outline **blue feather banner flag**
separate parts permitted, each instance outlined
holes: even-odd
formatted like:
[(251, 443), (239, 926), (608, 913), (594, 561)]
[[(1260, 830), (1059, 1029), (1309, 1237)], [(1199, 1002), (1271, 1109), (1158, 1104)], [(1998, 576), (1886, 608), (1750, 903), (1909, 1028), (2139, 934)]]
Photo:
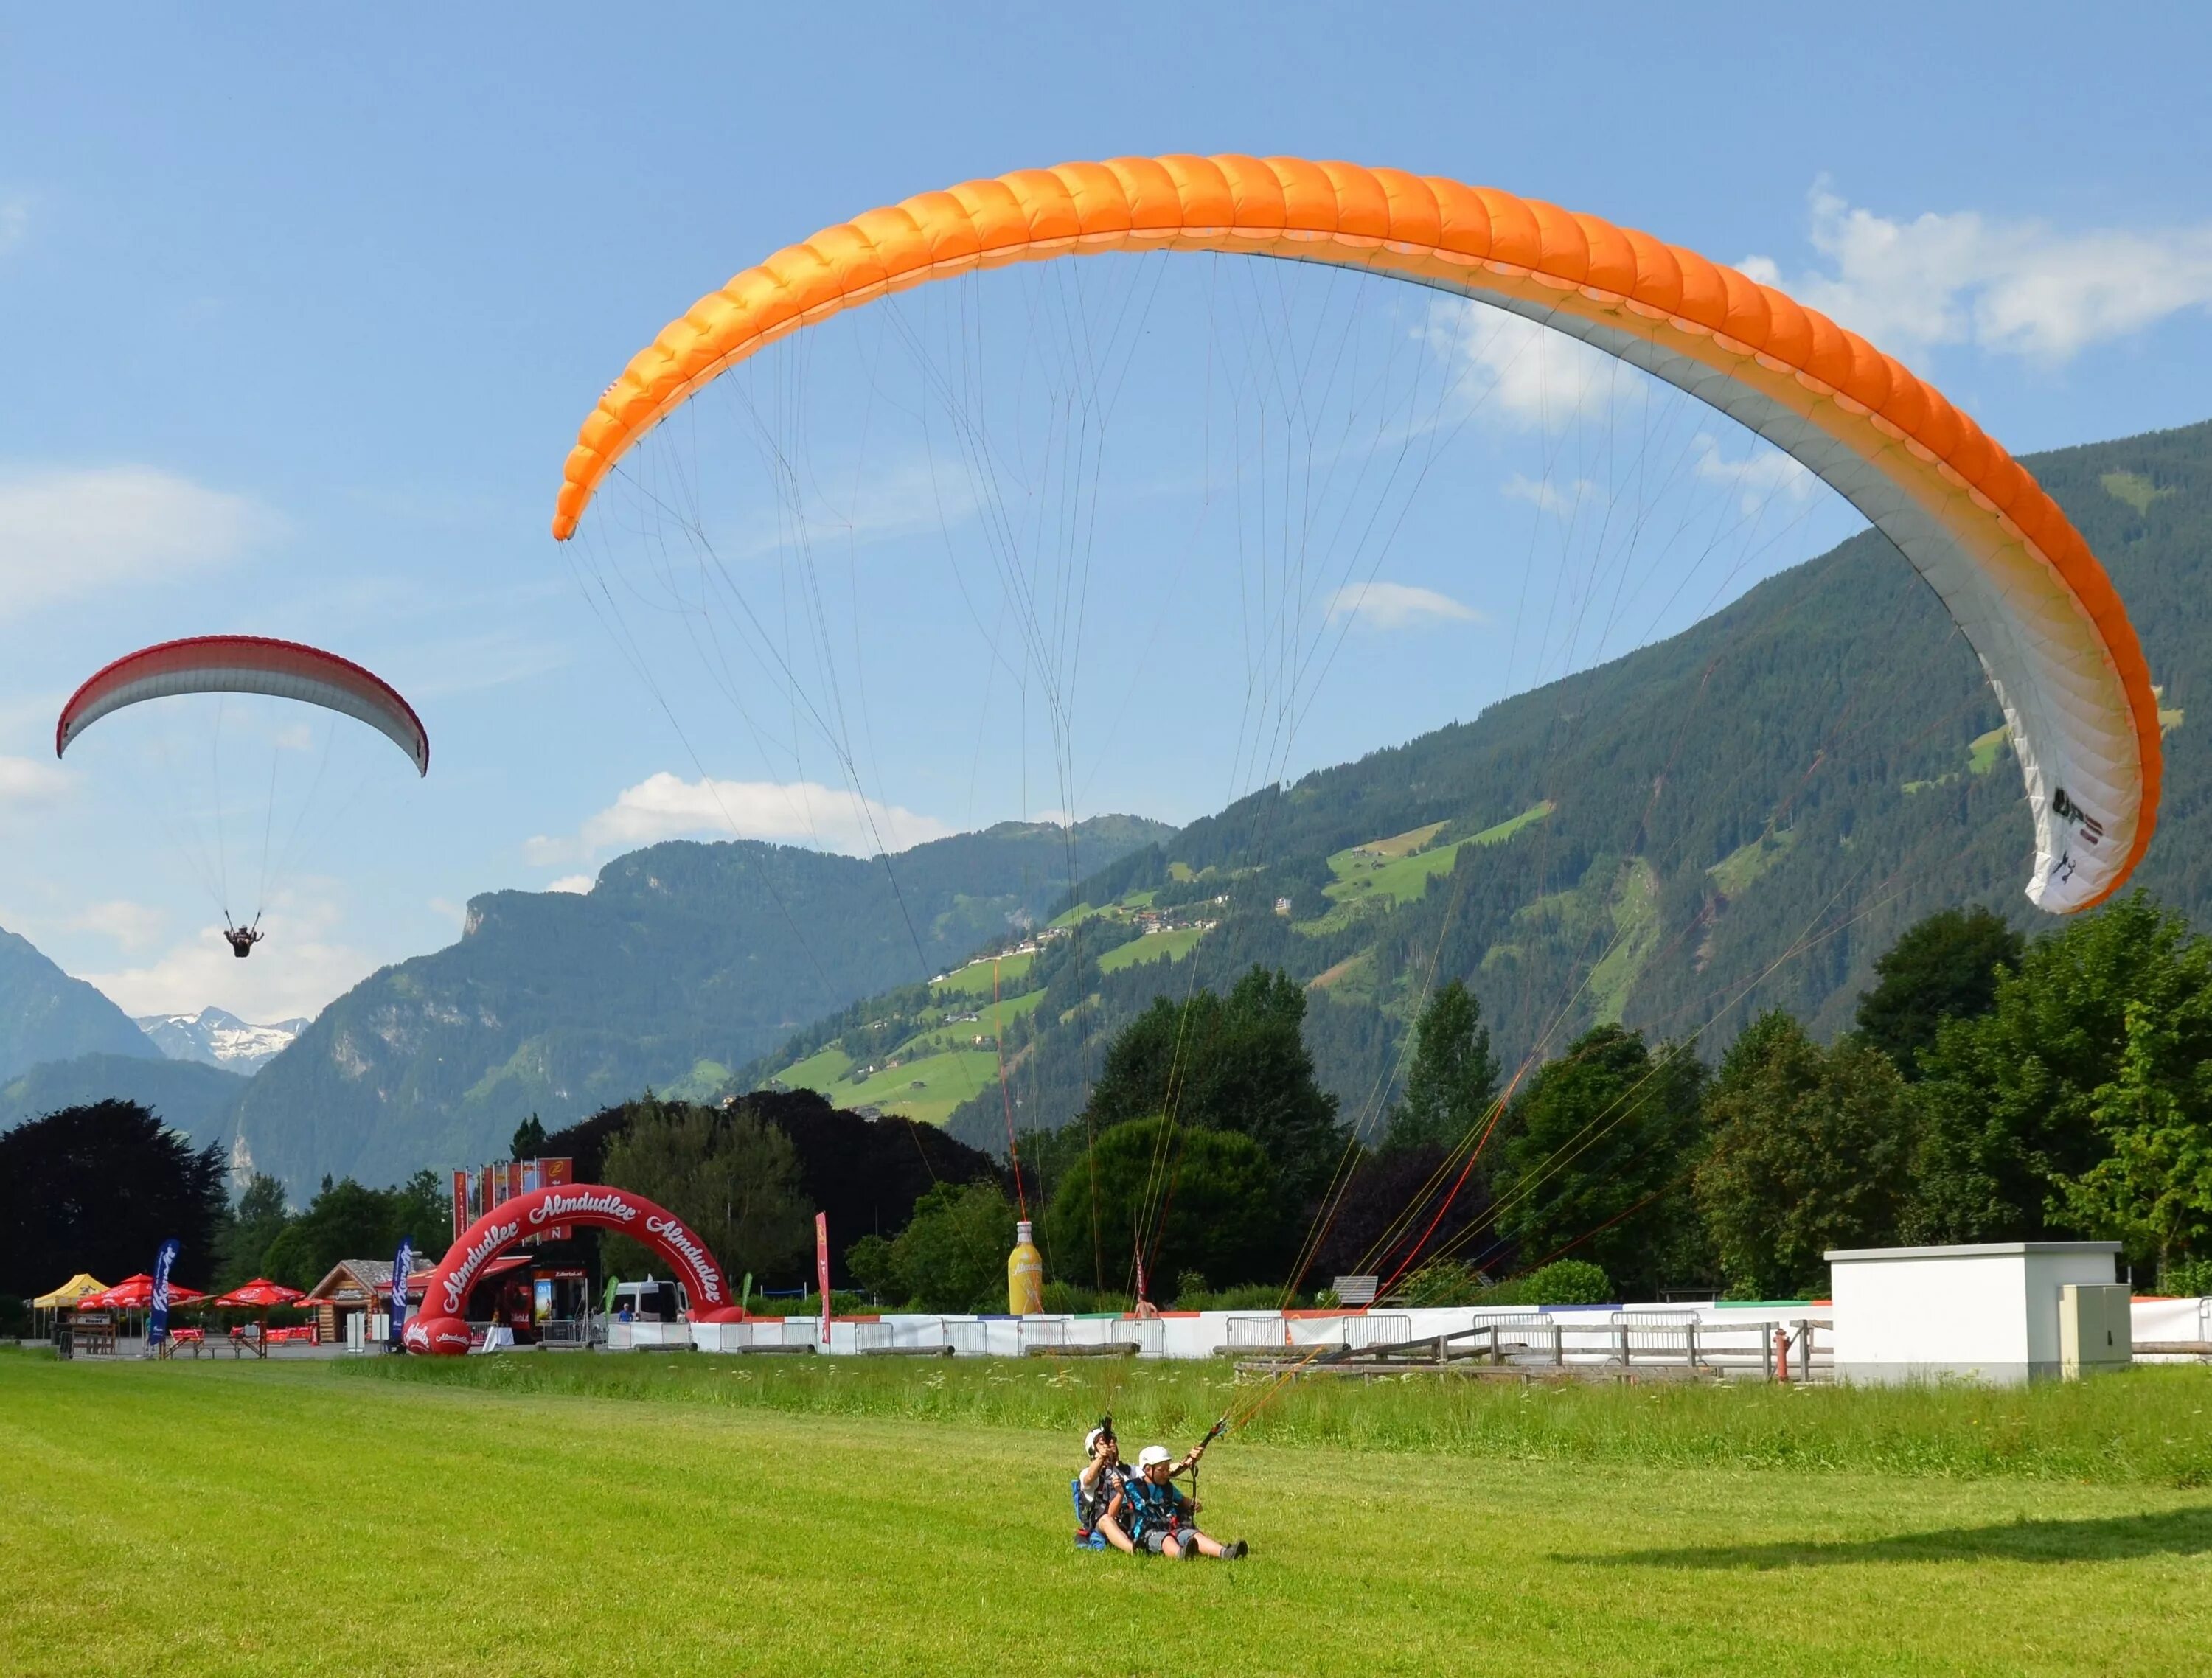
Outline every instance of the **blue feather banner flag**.
[(411, 1273), (413, 1255), (411, 1239), (403, 1237), (393, 1262), (389, 1290), (389, 1347), (395, 1352), (403, 1348), (403, 1331), (407, 1315), (408, 1281)]
[(159, 1250), (154, 1270), (149, 1316), (148, 1348), (150, 1352), (159, 1347), (167, 1338), (168, 1330), (167, 1322), (171, 1295), (170, 1275), (173, 1264), (179, 1250), (179, 1244), (175, 1238), (164, 1241)]

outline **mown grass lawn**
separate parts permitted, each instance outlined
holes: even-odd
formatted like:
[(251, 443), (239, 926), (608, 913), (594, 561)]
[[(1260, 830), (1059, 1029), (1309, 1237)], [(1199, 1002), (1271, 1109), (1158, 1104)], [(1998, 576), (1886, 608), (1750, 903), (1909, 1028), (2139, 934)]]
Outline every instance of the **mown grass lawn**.
[[(551, 1379), (475, 1372), (363, 1379), (326, 1365), (70, 1365), (0, 1355), (0, 1671), (28, 1674), (192, 1672), (741, 1673), (1507, 1672), (2199, 1672), (2212, 1620), (2212, 1493), (2122, 1474), (2040, 1478), (1697, 1466), (1278, 1442), (1260, 1427), (1211, 1455), (1203, 1489), (1218, 1527), (1255, 1543), (1245, 1564), (1139, 1562), (1072, 1551), (1065, 1503), (1074, 1440), (1019, 1419), (1094, 1398), (1019, 1366), (964, 1368), (949, 1387), (925, 1389), (943, 1370), (908, 1365), (840, 1375), (697, 1359), (529, 1359)], [(869, 1414), (964, 1383), (981, 1395), (1035, 1389), (997, 1423)], [(2133, 1415), (2185, 1416), (2206, 1389), (2112, 1389)], [(1130, 1416), (1205, 1395), (1184, 1372), (1155, 1392), (1121, 1388)], [(794, 1383), (764, 1402), (720, 1402), (741, 1378)], [(776, 1407), (824, 1391), (854, 1398), (851, 1414)], [(1572, 1400), (1579, 1428), (1613, 1401)], [(1633, 1399), (1610, 1412), (1634, 1435)]]

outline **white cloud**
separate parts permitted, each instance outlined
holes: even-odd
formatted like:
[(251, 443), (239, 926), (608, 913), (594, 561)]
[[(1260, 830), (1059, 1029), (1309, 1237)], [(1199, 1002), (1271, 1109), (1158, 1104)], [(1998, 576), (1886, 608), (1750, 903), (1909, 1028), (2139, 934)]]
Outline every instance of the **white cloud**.
[(34, 750), (51, 752), (56, 717), (73, 690), (63, 687), (42, 691), (26, 691), (0, 698), (0, 739), (11, 740), (27, 738), (34, 743)]
[(614, 804), (588, 818), (574, 837), (532, 837), (525, 846), (526, 859), (536, 866), (554, 866), (583, 860), (610, 849), (635, 848), (672, 838), (702, 836), (796, 842), (856, 855), (873, 854), (878, 847), (894, 853), (954, 831), (933, 818), (810, 781), (783, 783), (702, 780), (690, 782), (664, 770), (620, 793)]
[(23, 196), (15, 195), (0, 198), (0, 254), (4, 254), (23, 243), (27, 236), (30, 224), (30, 201)]
[(1340, 588), (1331, 598), (1328, 613), (1330, 617), (1348, 617), (1369, 628), (1384, 631), (1403, 629), (1431, 621), (1485, 622), (1482, 613), (1438, 592), (1414, 586), (1376, 581)]
[(203, 575), (229, 564), (276, 527), (275, 517), (244, 497), (208, 489), (173, 474), (143, 466), (17, 471), (0, 477), (0, 614), (16, 615), (56, 602), (93, 596), (132, 584), (172, 582)]
[(1431, 351), (1456, 369), (1453, 392), (1456, 404), (1498, 414), (1518, 424), (1557, 429), (1580, 417), (1603, 413), (1626, 384), (1640, 388), (1641, 379), (1608, 355), (1523, 316), (1467, 300), (1440, 298), (1431, 304), (1421, 334)]
[[(874, 468), (863, 476), (832, 468), (813, 476), (815, 483), (848, 487), (851, 500), (839, 506), (823, 490), (810, 494), (800, 502), (801, 523), (792, 520), (787, 501), (777, 519), (751, 518), (728, 552), (732, 559), (757, 558), (792, 547), (802, 535), (809, 544), (839, 548), (859, 547), (934, 533), (965, 524), (980, 510), (973, 473), (912, 460)], [(1006, 486), (1018, 500), (1018, 486)]]
[(1694, 469), (1700, 480), (1725, 484), (1741, 491), (1741, 508), (1747, 515), (1757, 514), (1763, 504), (1781, 498), (1802, 504), (1811, 498), (1820, 485), (1814, 474), (1791, 455), (1757, 440), (1744, 456), (1734, 459), (1726, 456), (1717, 438), (1701, 432), (1693, 441), (1698, 453)]
[(108, 971), (78, 973), (132, 1016), (193, 1012), (211, 1004), (252, 1022), (313, 1016), (333, 998), (356, 983), (378, 964), (367, 954), (335, 940), (340, 914), (334, 902), (289, 894), (265, 914), (261, 923), (266, 941), (246, 961), (234, 958), (216, 923), (202, 926), (146, 963)]
[(543, 890), (548, 892), (587, 895), (592, 891), (596, 878), (591, 874), (579, 873), (561, 877), (549, 883)]
[(133, 950), (150, 945), (160, 934), (168, 918), (165, 910), (125, 900), (117, 899), (92, 903), (79, 910), (67, 923), (71, 928), (91, 931), (108, 937), (125, 948)]
[(1516, 471), (1504, 483), (1503, 493), (1510, 498), (1526, 501), (1554, 515), (1564, 516), (1572, 510), (1583, 499), (1597, 492), (1595, 483), (1585, 478), (1569, 479), (1564, 486), (1548, 480), (1540, 482)]
[(70, 784), (68, 774), (58, 763), (16, 756), (0, 756), (0, 810), (14, 807), (37, 807), (52, 804), (64, 793)]
[(1751, 277), (1779, 287), (1901, 358), (1913, 361), (1937, 345), (1964, 344), (2056, 362), (2065, 361), (2091, 344), (2136, 332), (2187, 309), (2212, 307), (2212, 225), (2151, 230), (2062, 234), (2040, 222), (1997, 221), (1971, 211), (1928, 213), (1905, 222), (1852, 206), (1823, 182), (1810, 193), (1812, 245), (1826, 261), (1826, 270), (1786, 278), (1772, 258), (1752, 255), (1737, 265)]

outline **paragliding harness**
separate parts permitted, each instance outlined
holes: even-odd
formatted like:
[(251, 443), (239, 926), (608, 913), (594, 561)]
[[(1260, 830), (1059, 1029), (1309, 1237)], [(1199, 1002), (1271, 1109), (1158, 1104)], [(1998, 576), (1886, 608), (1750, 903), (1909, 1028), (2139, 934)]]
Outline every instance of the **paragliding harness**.
[[(1076, 1547), (1094, 1550), (1103, 1550), (1110, 1547), (1103, 1534), (1097, 1527), (1095, 1515), (1086, 1506), (1086, 1499), (1079, 1474), (1071, 1479), (1071, 1493), (1076, 1523), (1073, 1542)], [(1087, 1518), (1091, 1524), (1085, 1525)]]
[(224, 936), (236, 958), (250, 958), (252, 947), (264, 937), (258, 929), (258, 915), (246, 927), (234, 926), (227, 914)]
[[(1111, 1500), (1095, 1494), (1087, 1500), (1080, 1474), (1071, 1479), (1071, 1493), (1076, 1524), (1073, 1544), (1078, 1547), (1101, 1551), (1111, 1547), (1103, 1534), (1097, 1529), (1097, 1521)], [(1103, 1415), (1097, 1426), (1102, 1439), (1115, 1438), (1111, 1413)]]
[[(1187, 1504), (1181, 1502), (1182, 1493), (1175, 1493), (1169, 1501), (1170, 1511), (1164, 1520), (1149, 1516), (1146, 1510), (1152, 1500), (1139, 1494), (1131, 1499), (1134, 1517), (1128, 1533), (1140, 1551), (1146, 1548), (1145, 1537), (1149, 1531), (1163, 1531), (1171, 1537), (1182, 1533), (1186, 1525), (1184, 1509), (1188, 1509), (1188, 1527), (1196, 1530), (1197, 1502), (1200, 1462), (1194, 1460), (1190, 1462), (1191, 1487)], [(1200, 1451), (1225, 1434), (1231, 1423), (1225, 1414), (1212, 1426), (1199, 1444)], [(1141, 1469), (1131, 1479), (1142, 1480)]]

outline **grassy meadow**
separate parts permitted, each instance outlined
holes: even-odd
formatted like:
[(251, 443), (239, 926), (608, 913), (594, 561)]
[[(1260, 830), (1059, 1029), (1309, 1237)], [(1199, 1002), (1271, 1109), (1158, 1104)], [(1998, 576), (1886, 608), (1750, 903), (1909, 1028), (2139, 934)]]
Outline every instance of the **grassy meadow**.
[(1422, 896), (1433, 879), (1451, 871), (1462, 849), (1467, 847), (1487, 848), (1506, 842), (1531, 824), (1547, 818), (1554, 806), (1546, 799), (1505, 820), (1457, 841), (1438, 845), (1434, 842), (1449, 824), (1439, 822), (1336, 852), (1326, 859), (1334, 880), (1322, 889), (1334, 907), (1316, 921), (1299, 924), (1310, 934), (1340, 930), (1359, 914), (1378, 906), (1391, 909)]
[(443, 1364), (67, 1363), (0, 1353), (0, 1669), (13, 1674), (342, 1672), (345, 1674), (1384, 1672), (1692, 1672), (1792, 1667), (1829, 1673), (2197, 1671), (2212, 1620), (2212, 1507), (2203, 1417), (2212, 1373), (2161, 1370), (2025, 1395), (1495, 1389), (1413, 1383), (1289, 1391), (1208, 1456), (1207, 1524), (1255, 1545), (1249, 1562), (1172, 1564), (1074, 1552), (1066, 1539), (1076, 1430), (1111, 1403), (1126, 1440), (1188, 1440), (1224, 1400), (1225, 1371), (1018, 1364), (530, 1356)]
[(1177, 959), (1195, 947), (1206, 934), (1199, 927), (1179, 927), (1117, 946), (1098, 958), (1097, 965), (1101, 974), (1109, 974), (1146, 963)]

